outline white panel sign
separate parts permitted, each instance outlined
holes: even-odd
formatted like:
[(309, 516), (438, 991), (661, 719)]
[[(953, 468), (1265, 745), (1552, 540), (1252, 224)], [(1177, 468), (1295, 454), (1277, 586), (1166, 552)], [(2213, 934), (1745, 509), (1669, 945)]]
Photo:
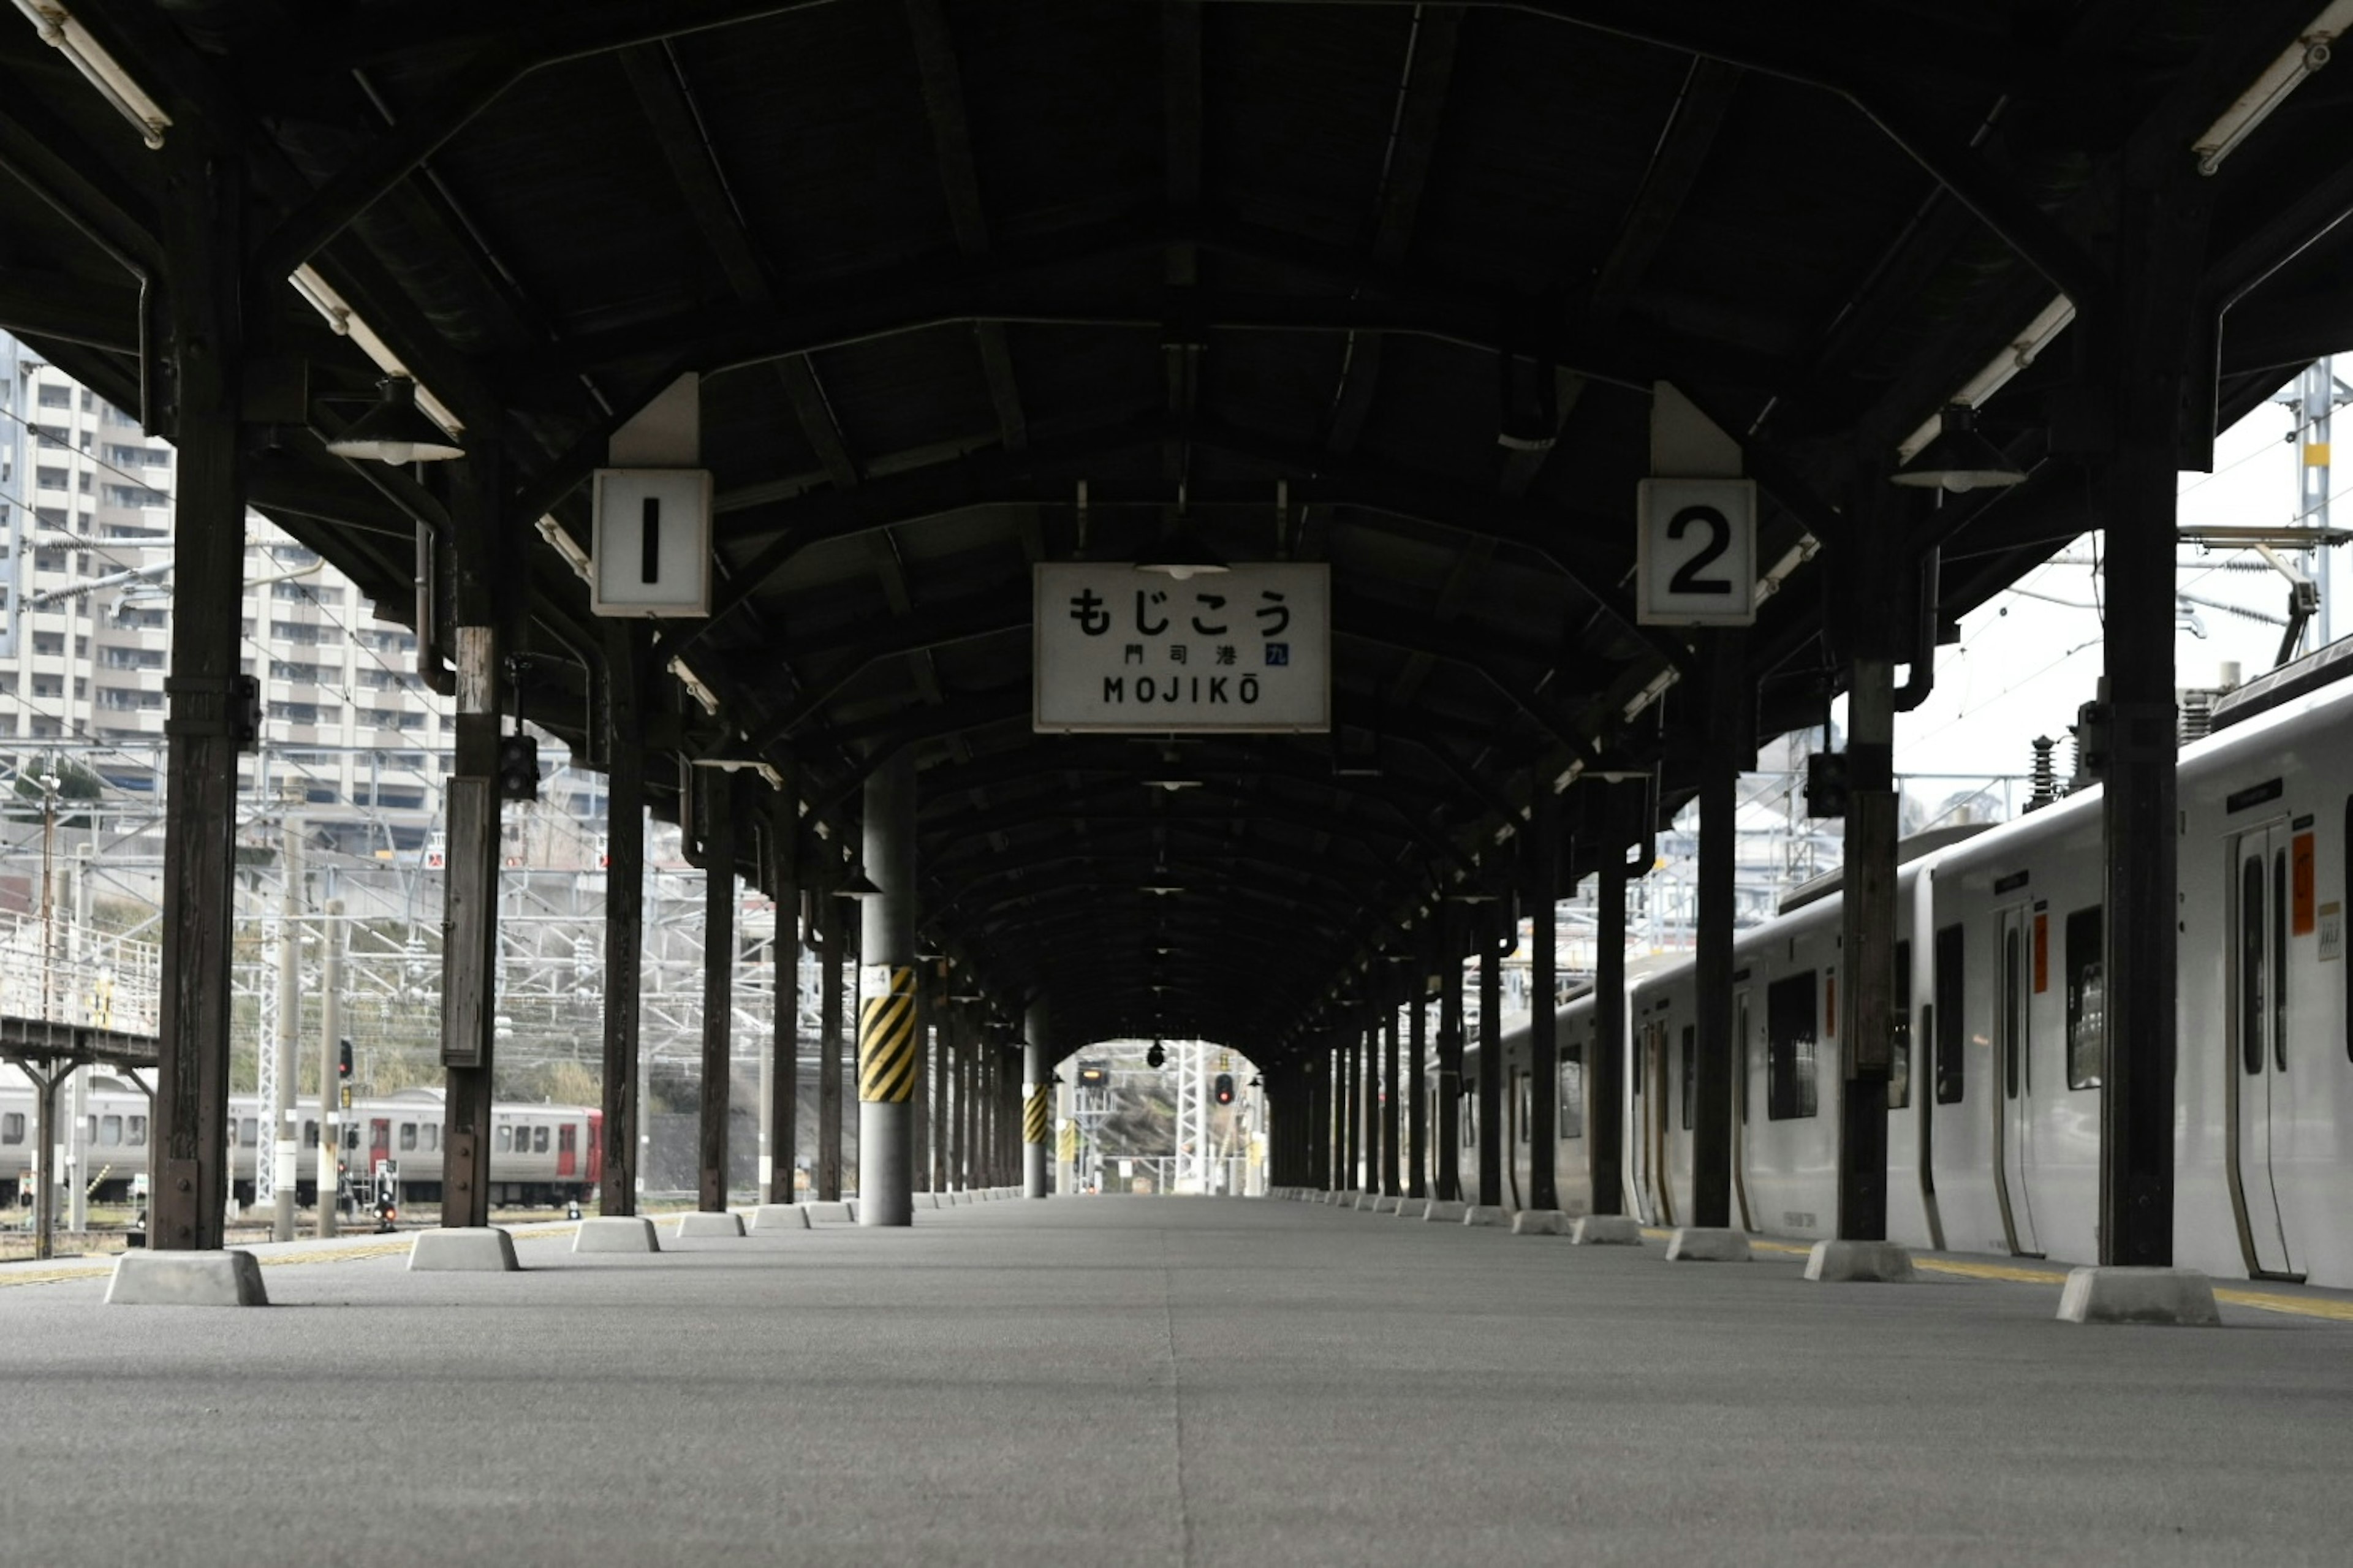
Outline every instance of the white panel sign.
[(1324, 563), (1257, 563), (1179, 581), (1123, 563), (1039, 563), (1035, 569), (1034, 721), (1035, 731), (1322, 732), (1330, 729), (1330, 569)]
[(1637, 621), (1646, 625), (1693, 626), (1747, 626), (1755, 620), (1757, 500), (1754, 482), (1739, 479), (1653, 479), (1641, 483)]
[(709, 614), (711, 578), (711, 475), (701, 468), (602, 468), (594, 475), (593, 613), (604, 616), (702, 616)]

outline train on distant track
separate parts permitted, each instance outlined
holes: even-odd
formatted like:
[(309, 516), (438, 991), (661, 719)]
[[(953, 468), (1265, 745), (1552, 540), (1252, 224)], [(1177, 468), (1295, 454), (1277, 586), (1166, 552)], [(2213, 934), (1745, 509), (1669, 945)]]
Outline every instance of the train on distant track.
[[(601, 1175), (601, 1111), (585, 1107), (503, 1102), (493, 1105), (490, 1177), (492, 1205), (551, 1205), (592, 1196)], [(443, 1090), (414, 1089), (360, 1101), (341, 1114), (345, 1173), (362, 1194), (372, 1194), (378, 1164), (390, 1161), (405, 1200), (438, 1201), (442, 1172)], [(133, 1084), (100, 1073), (89, 1091), (82, 1131), (83, 1168), (94, 1202), (127, 1202), (149, 1166), (151, 1115), (150, 1100)], [(0, 1195), (26, 1199), (37, 1134), (36, 1094), (21, 1074), (0, 1075)], [(239, 1203), (253, 1199), (255, 1164), (269, 1122), (255, 1095), (233, 1095), (229, 1102), (231, 1182)], [(315, 1103), (300, 1110), (299, 1204), (314, 1205), (320, 1131)], [(59, 1122), (67, 1112), (60, 1094)]]
[[(2184, 748), (2179, 770), (2179, 945), (2175, 1260), (2213, 1274), (2353, 1287), (2353, 961), (2346, 952), (2346, 913), (2353, 896), (2353, 656), (2343, 643), (2225, 696), (2214, 708), (2215, 733)], [(1887, 1111), (1889, 1237), (1925, 1247), (2094, 1260), (2105, 1021), (2102, 815), (2096, 785), (1996, 827), (1907, 840), (1898, 879), (1897, 1037)], [(1840, 906), (1833, 889), (1799, 888), (1774, 919), (1735, 938), (1733, 1218), (1748, 1230), (1801, 1237), (1833, 1236), (1841, 1100)], [(1671, 1226), (1691, 1215), (1695, 1029), (1694, 969), (1686, 958), (1629, 980), (1621, 1104), (1589, 1105), (1584, 1069), (1599, 1046), (1590, 992), (1559, 1008), (1556, 1188), (1565, 1212), (1588, 1212), (1591, 1196), (1583, 1142), (1597, 1114), (1621, 1117), (1628, 1207), (1647, 1222)], [(1504, 1037), (1504, 1194), (1465, 1194), (1514, 1205), (1529, 1190), (1530, 1051), (1525, 1026)], [(1474, 1189), (1480, 1127), (1470, 1093), (1461, 1109), (1465, 1189)], [(1462, 1081), (1476, 1082), (1474, 1041)]]

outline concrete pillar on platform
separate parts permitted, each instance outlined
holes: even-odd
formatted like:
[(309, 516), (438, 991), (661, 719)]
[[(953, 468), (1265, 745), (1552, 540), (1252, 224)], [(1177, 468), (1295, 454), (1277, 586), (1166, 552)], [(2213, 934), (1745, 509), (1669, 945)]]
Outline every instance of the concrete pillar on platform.
[(733, 985), (735, 954), (736, 789), (734, 773), (714, 769), (698, 770), (702, 806), (695, 822), (701, 832), (705, 889), (702, 1048), (698, 1138), (698, 1209), (705, 1213), (725, 1213), (728, 1202), (729, 1117), (732, 1084)]
[(644, 624), (617, 620), (606, 624), (605, 731), (608, 806), (606, 857), (605, 969), (602, 1029), (601, 1156), (599, 1170), (599, 1215), (607, 1217), (635, 1216), (640, 1152), (638, 1083), (639, 1067), (644, 846), (644, 748), (638, 742), (643, 732), (644, 677), (649, 634)]
[(1031, 1004), (1025, 1016), (1023, 1076), (1025, 1101), (1023, 1125), (1024, 1196), (1034, 1199), (1046, 1198), (1050, 1191), (1050, 1163), (1051, 1159), (1052, 1100), (1049, 1052), (1046, 1042), (1048, 1024), (1046, 1007), (1042, 1002)]
[(862, 979), (859, 1058), (859, 1223), (865, 1226), (902, 1226), (912, 1224), (913, 1160), (912, 1100), (917, 1068), (914, 952), (917, 903), (915, 849), (916, 782), (913, 754), (902, 750), (870, 774), (864, 789), (865, 868), (881, 894), (863, 900)]

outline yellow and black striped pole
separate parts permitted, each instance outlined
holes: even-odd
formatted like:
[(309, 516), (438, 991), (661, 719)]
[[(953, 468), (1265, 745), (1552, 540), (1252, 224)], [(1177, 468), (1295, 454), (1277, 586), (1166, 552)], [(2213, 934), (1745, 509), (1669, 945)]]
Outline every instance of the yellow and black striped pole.
[(1027, 1012), (1023, 1053), (1025, 1098), (1023, 1125), (1025, 1198), (1044, 1199), (1050, 1192), (1050, 1162), (1051, 1089), (1046, 1038), (1047, 1018), (1043, 1004), (1033, 1004)]
[(859, 1113), (859, 1223), (869, 1227), (912, 1225), (914, 1131), (913, 1100), (921, 1062), (913, 962), (916, 917), (915, 840), (916, 787), (912, 753), (903, 750), (868, 775), (864, 791), (864, 869), (878, 891), (861, 901), (863, 969), (857, 1051)]

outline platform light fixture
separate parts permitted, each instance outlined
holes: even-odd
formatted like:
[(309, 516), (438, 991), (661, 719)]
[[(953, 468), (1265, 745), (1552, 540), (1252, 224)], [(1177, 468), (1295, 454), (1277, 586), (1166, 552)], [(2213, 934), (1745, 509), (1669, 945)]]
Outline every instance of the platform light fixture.
[(346, 459), (375, 461), (396, 466), (462, 458), (465, 451), (417, 406), (414, 380), (395, 374), (380, 382), (378, 402), (343, 431), (325, 443), (328, 452)]
[(2022, 482), (2027, 475), (1976, 430), (1976, 410), (1967, 404), (1954, 403), (1945, 408), (1939, 432), (1892, 477), (1893, 483), (1911, 488), (1939, 489), (1958, 494), (1979, 489), (2005, 488)]
[(1136, 571), (1161, 574), (1180, 582), (1198, 576), (1229, 573), (1230, 565), (1189, 531), (1180, 527), (1139, 554), (1134, 564)]
[(2330, 62), (2332, 43), (2353, 24), (2353, 0), (2333, 0), (2191, 145), (2200, 174), (2213, 175), (2225, 159), (2289, 97), (2303, 81)]
[(883, 890), (870, 879), (861, 866), (852, 868), (848, 878), (832, 890), (835, 897), (861, 902), (883, 897)]
[(120, 114), (136, 128), (149, 149), (160, 149), (164, 143), (164, 132), (174, 123), (170, 116), (58, 0), (16, 0), (16, 8), (34, 23), (43, 41), (57, 48)]

